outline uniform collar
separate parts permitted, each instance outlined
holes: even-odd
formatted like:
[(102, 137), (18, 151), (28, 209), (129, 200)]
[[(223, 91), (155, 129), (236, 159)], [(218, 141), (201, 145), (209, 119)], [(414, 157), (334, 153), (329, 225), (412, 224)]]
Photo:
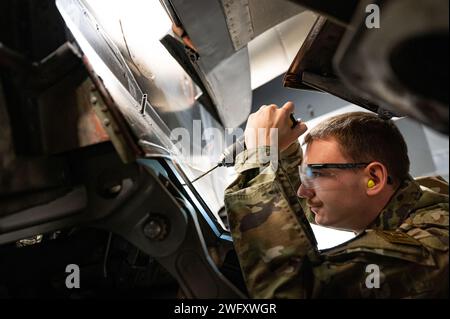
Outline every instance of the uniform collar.
[(387, 230), (393, 230), (399, 227), (399, 226), (410, 214), (416, 205), (417, 202), (422, 195), (422, 191), (417, 183), (409, 176), (408, 179), (404, 180), (385, 207), (378, 216), (371, 224), (368, 228), (370, 229)]

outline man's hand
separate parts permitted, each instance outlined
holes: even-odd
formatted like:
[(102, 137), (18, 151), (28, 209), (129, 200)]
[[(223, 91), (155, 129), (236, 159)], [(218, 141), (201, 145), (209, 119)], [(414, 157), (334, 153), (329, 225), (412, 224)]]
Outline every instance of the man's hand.
[[(278, 147), (280, 152), (286, 149), (302, 135), (307, 130), (307, 126), (303, 123), (300, 122), (292, 129), (292, 122), (289, 115), (294, 112), (295, 107), (292, 102), (287, 102), (282, 108), (278, 108), (277, 105), (263, 105), (258, 112), (251, 114), (247, 122), (247, 126), (245, 132), (245, 141), (247, 149), (256, 148), (262, 146), (267, 146)], [(278, 139), (274, 141), (274, 134), (276, 131), (278, 135)]]

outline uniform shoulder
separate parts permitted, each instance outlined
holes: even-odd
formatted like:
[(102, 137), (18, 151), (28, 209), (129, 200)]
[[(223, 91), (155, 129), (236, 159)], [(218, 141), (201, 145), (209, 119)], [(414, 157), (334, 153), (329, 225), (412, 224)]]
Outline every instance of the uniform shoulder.
[(443, 178), (440, 176), (425, 176), (423, 177), (419, 177), (415, 178), (415, 180), (419, 185), (427, 188), (436, 193), (437, 193), (449, 196), (449, 185), (447, 181)]
[(420, 241), (404, 232), (397, 230), (388, 230), (390, 231), (368, 229), (351, 240), (333, 248), (321, 251), (325, 259), (332, 261), (351, 259), (360, 260), (375, 259), (384, 257), (407, 261), (429, 266), (434, 266), (435, 262), (429, 251)]
[(429, 250), (433, 251), (448, 252), (449, 246), (449, 215), (448, 210), (444, 209), (441, 205), (437, 205), (430, 208), (417, 211), (412, 214), (400, 225), (399, 229), (419, 242)]
[(432, 227), (447, 228), (448, 230), (449, 224), (449, 218), (448, 203), (439, 203), (428, 207), (420, 209), (412, 213), (404, 222), (400, 227), (403, 230), (408, 230), (415, 227), (424, 228)]

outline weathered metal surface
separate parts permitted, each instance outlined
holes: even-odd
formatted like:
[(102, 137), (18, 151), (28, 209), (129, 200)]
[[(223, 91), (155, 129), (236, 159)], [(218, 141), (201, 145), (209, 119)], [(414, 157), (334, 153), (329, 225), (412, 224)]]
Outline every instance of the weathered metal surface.
[[(41, 116), (41, 126), (44, 149), (46, 154), (55, 154), (108, 141), (109, 137), (102, 127), (100, 122), (94, 111), (91, 96), (91, 88), (93, 84), (90, 79), (84, 79), (87, 75), (84, 70), (80, 70), (77, 77), (74, 73), (45, 92), (39, 98), (39, 108)], [(100, 99), (99, 104), (104, 103)]]
[[(143, 153), (137, 144), (122, 114), (120, 113), (119, 108), (112, 98), (108, 91), (101, 80), (94, 71), (86, 58), (85, 57), (84, 62), (89, 73), (91, 81), (90, 92), (90, 102), (96, 115), (97, 122), (95, 127), (99, 131), (106, 132), (123, 162), (128, 163), (134, 162), (136, 158), (143, 155)], [(147, 102), (145, 98), (144, 105)]]

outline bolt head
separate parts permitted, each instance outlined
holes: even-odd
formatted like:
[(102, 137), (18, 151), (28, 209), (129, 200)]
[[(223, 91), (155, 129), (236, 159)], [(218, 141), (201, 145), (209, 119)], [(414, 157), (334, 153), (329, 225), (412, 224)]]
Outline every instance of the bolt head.
[(158, 218), (157, 216), (155, 217), (151, 217), (145, 225), (143, 231), (145, 236), (152, 240), (159, 241), (163, 240), (166, 238), (167, 234), (167, 229), (168, 227), (166, 221), (162, 218)]
[(158, 238), (162, 231), (162, 225), (159, 223), (155, 221), (150, 221), (145, 227), (144, 229), (145, 235), (151, 239), (155, 239)]

